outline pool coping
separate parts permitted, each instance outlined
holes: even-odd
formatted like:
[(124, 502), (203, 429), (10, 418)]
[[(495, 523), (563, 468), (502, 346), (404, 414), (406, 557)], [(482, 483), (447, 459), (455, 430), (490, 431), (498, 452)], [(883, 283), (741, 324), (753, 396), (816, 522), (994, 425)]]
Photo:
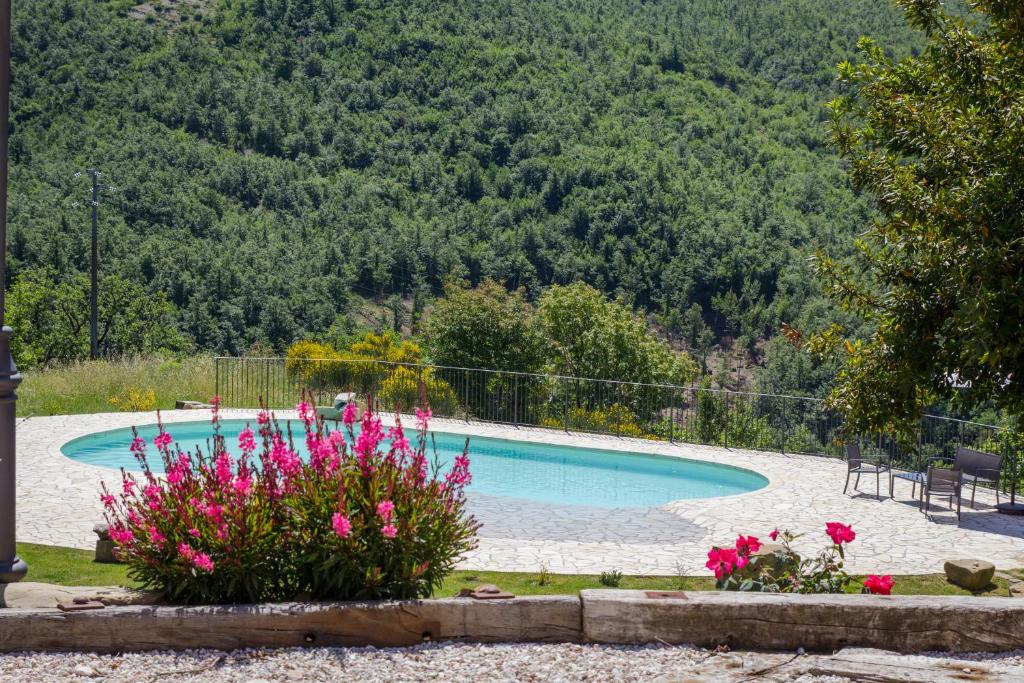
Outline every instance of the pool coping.
[[(499, 441), (518, 442), (577, 450), (603, 451), (616, 454), (680, 460), (734, 470), (754, 475), (764, 480), (765, 484), (753, 490), (738, 493), (710, 496), (701, 496), (673, 499), (659, 505), (615, 506), (598, 506), (569, 503), (561, 504), (566, 506), (595, 507), (605, 507), (610, 510), (641, 510), (654, 509), (669, 510), (668, 506), (689, 501), (701, 501), (721, 499), (731, 499), (768, 492), (778, 485), (778, 479), (751, 468), (677, 453), (644, 452), (635, 448), (652, 444), (674, 445), (674, 442), (626, 437), (613, 437), (623, 444), (624, 448), (590, 446), (579, 444), (558, 444), (551, 441), (551, 436), (560, 434), (594, 436), (588, 433), (568, 432), (540, 427), (528, 427), (531, 433), (525, 438), (516, 438), (504, 435), (482, 435), (471, 428), (479, 423), (468, 423), (469, 431), (453, 431), (431, 428), (430, 432), (469, 437), (471, 449), (473, 437)], [(155, 421), (122, 427), (107, 428), (71, 437), (59, 444), (58, 451), (62, 458), (79, 465), (85, 465), (102, 471), (118, 473), (120, 468), (94, 464), (77, 459), (66, 454), (63, 450), (73, 443), (106, 432), (113, 432), (136, 427), (149, 427), (159, 424)], [(222, 420), (242, 420), (255, 417), (258, 411), (232, 409), (222, 411)], [(295, 411), (272, 411), (273, 415), (280, 421), (301, 423)], [(484, 492), (479, 492), (483, 495), (535, 502), (539, 504), (555, 504), (550, 501), (534, 500), (529, 498)], [(209, 420), (174, 419), (169, 422), (161, 419), (161, 424), (203, 423)], [(381, 423), (388, 427), (394, 426), (396, 420), (394, 414), (381, 414)], [(459, 425), (461, 421), (439, 419), (431, 419), (431, 425), (441, 423), (447, 426)], [(403, 423), (412, 422), (416, 416), (409, 414), (400, 414)], [(198, 410), (190, 410), (178, 412), (203, 412)], [(545, 434), (549, 435), (548, 439), (540, 438)], [(627, 447), (632, 443), (634, 448)]]
[[(859, 536), (848, 552), (846, 568), (852, 573), (924, 574), (942, 572), (943, 559), (974, 558), (991, 561), (1002, 570), (1024, 567), (1024, 519), (995, 514), (990, 490), (978, 490), (978, 511), (965, 506), (962, 524), (956, 525), (951, 514), (935, 505), (927, 517), (918, 512), (909, 487), (896, 489), (896, 499), (875, 499), (873, 488), (863, 482), (860, 490), (842, 494), (846, 466), (835, 458), (664, 442), (448, 419), (433, 419), (433, 428), (455, 434), (558, 444), (674, 457), (748, 468), (769, 479), (768, 486), (753, 492), (712, 498), (684, 499), (656, 508), (621, 508), (638, 514), (620, 516), (606, 527), (600, 517), (572, 519), (553, 506), (551, 513), (515, 507), (500, 507), (501, 514), (516, 515), (515, 523), (479, 537), (477, 548), (463, 556), (460, 570), (535, 572), (543, 567), (552, 574), (597, 574), (612, 569), (635, 575), (708, 575), (705, 565), (708, 547), (732, 543), (738, 534), (764, 537), (773, 527), (805, 535), (794, 542), (794, 549), (807, 557), (819, 553), (825, 541), (824, 523), (832, 520), (852, 524)], [(17, 432), (18, 539), (24, 542), (90, 549), (96, 540), (90, 528), (103, 517), (98, 495), (100, 480), (111, 481), (115, 469), (79, 463), (61, 454), (60, 445), (81, 435), (156, 421), (155, 412), (19, 418)], [(165, 423), (202, 420), (202, 411), (176, 410), (162, 413)], [(224, 418), (250, 418), (256, 411), (223, 410)], [(669, 517), (662, 521), (639, 513), (656, 510)], [(678, 535), (671, 517), (685, 522)], [(294, 417), (294, 411), (276, 411), (281, 418)], [(580, 527), (594, 531), (576, 535)], [(402, 424), (413, 424), (407, 415)]]

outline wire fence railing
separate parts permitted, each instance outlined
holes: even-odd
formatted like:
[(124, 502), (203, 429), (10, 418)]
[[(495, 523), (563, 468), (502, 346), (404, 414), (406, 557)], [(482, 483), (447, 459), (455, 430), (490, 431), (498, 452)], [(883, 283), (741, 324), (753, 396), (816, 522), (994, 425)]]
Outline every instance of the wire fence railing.
[[(727, 447), (840, 457), (845, 439), (842, 418), (818, 398), (733, 391), (706, 387), (643, 383), (518, 372), (353, 359), (313, 359), (238, 357), (215, 358), (216, 390), (224, 407), (291, 409), (304, 393), (313, 397), (319, 407), (333, 407), (337, 394), (350, 394), (362, 403), (372, 399), (376, 410), (409, 412), (413, 407), (428, 404), (436, 417)], [(889, 457), (897, 468), (919, 471), (931, 456), (953, 457), (959, 445), (1002, 454), (1006, 459), (1018, 457), (1005, 428), (928, 414), (920, 421), (916, 443), (901, 443), (884, 433), (861, 438), (867, 452)], [(1010, 471), (1021, 472), (1022, 467), (1006, 467), (1004, 486), (1009, 489)]]

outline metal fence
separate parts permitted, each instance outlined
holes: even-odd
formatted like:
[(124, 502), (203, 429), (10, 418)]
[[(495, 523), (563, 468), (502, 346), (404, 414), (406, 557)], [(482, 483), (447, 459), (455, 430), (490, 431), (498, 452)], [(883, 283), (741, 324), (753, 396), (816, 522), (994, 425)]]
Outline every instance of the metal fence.
[[(731, 391), (701, 387), (591, 379), (552, 375), (365, 360), (220, 357), (215, 359), (216, 390), (225, 408), (292, 408), (305, 391), (320, 406), (332, 406), (337, 393), (353, 393), (362, 401), (372, 398), (376, 410), (408, 410), (427, 403), (436, 417), (730, 447), (840, 457), (844, 438), (841, 418), (816, 398)], [(921, 469), (928, 457), (952, 457), (960, 445), (1016, 457), (1006, 431), (999, 427), (928, 414), (920, 423), (916, 444), (901, 444), (883, 433), (864, 439), (865, 450), (889, 456), (898, 468)]]

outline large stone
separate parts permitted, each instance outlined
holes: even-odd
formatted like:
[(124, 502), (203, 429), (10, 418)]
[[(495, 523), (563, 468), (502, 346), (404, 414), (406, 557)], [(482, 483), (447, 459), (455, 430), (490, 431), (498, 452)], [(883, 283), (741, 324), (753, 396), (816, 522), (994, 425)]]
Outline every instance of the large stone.
[[(799, 595), (718, 591), (696, 591), (669, 598), (650, 597), (642, 590), (581, 590), (583, 609), (583, 634), (586, 642), (614, 644), (660, 643), (665, 644), (693, 644), (711, 649), (723, 644), (734, 650), (744, 649), (792, 652), (800, 647), (809, 652), (832, 652), (847, 647), (885, 648), (905, 653), (927, 651), (1002, 651), (1024, 647), (1024, 602), (1008, 598), (964, 596), (890, 596), (858, 594)], [(928, 679), (894, 677), (869, 679), (887, 681)]]
[(944, 563), (944, 570), (949, 581), (970, 591), (978, 591), (990, 585), (995, 573), (995, 568), (993, 564), (982, 560), (964, 559), (948, 560)]
[(120, 587), (66, 586), (37, 582), (19, 582), (19, 583), (0, 585), (0, 600), (6, 608), (52, 608), (61, 602), (71, 603), (75, 598), (85, 598), (111, 606), (136, 605), (152, 605), (161, 602), (160, 592), (129, 589)]
[(99, 523), (93, 526), (93, 530), (97, 535), (98, 539), (95, 548), (95, 554), (94, 558), (96, 562), (105, 563), (115, 563), (119, 562), (116, 555), (116, 547), (114, 542), (110, 539), (108, 525), (104, 523)]
[(1024, 598), (1024, 581), (1017, 581), (1010, 584), (1009, 589), (1009, 593), (1010, 597), (1015, 598)]

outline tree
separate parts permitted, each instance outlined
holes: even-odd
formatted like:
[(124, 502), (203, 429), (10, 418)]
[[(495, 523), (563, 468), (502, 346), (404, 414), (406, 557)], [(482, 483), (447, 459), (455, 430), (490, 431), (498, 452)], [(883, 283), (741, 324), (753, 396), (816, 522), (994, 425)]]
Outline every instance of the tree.
[(523, 291), (508, 292), (504, 286), (491, 279), (485, 279), (476, 288), (470, 289), (461, 284), (451, 283), (446, 286), (444, 297), (436, 301), (426, 323), (426, 345), (432, 361), (437, 365), (534, 373), (542, 371), (545, 361), (544, 344), (536, 328), (533, 308), (525, 301)]
[(966, 408), (994, 400), (998, 406), (1019, 417), (1024, 409), (1024, 337), (1020, 334), (1024, 312), (1024, 154), (1024, 10), (1018, 0), (969, 0), (971, 13), (948, 13), (938, 0), (898, 0), (911, 24), (927, 35), (927, 48), (919, 55), (893, 61), (871, 40), (861, 39), (862, 63), (840, 63), (840, 77), (853, 91), (830, 104), (833, 140), (850, 163), (852, 182), (876, 195), (881, 215), (859, 242), (856, 264), (820, 255), (816, 269), (841, 307), (855, 313), (874, 327), (863, 339), (844, 339), (844, 330), (836, 324), (811, 338), (814, 351), (844, 348), (847, 356), (829, 401), (846, 415), (851, 431), (893, 430), (906, 435), (929, 402), (947, 398)]
[[(56, 362), (70, 362), (87, 358), (89, 351), (89, 279), (81, 274), (70, 280), (56, 280), (52, 273), (42, 268), (23, 272), (10, 290), (7, 300), (7, 319), (16, 333), (12, 341), (12, 351), (19, 366), (28, 367)], [(98, 341), (101, 352), (106, 355), (120, 355), (161, 351), (180, 352), (189, 348), (189, 341), (178, 328), (177, 311), (162, 293), (150, 294), (138, 285), (115, 275), (108, 275), (99, 282), (98, 313)]]
[(673, 351), (666, 343), (649, 332), (645, 321), (622, 303), (608, 300), (601, 292), (583, 283), (575, 283), (567, 286), (553, 286), (542, 295), (538, 305), (540, 328), (549, 346), (551, 370), (556, 374), (644, 383), (667, 383), (682, 384), (691, 381), (696, 376), (696, 366), (686, 354)]

